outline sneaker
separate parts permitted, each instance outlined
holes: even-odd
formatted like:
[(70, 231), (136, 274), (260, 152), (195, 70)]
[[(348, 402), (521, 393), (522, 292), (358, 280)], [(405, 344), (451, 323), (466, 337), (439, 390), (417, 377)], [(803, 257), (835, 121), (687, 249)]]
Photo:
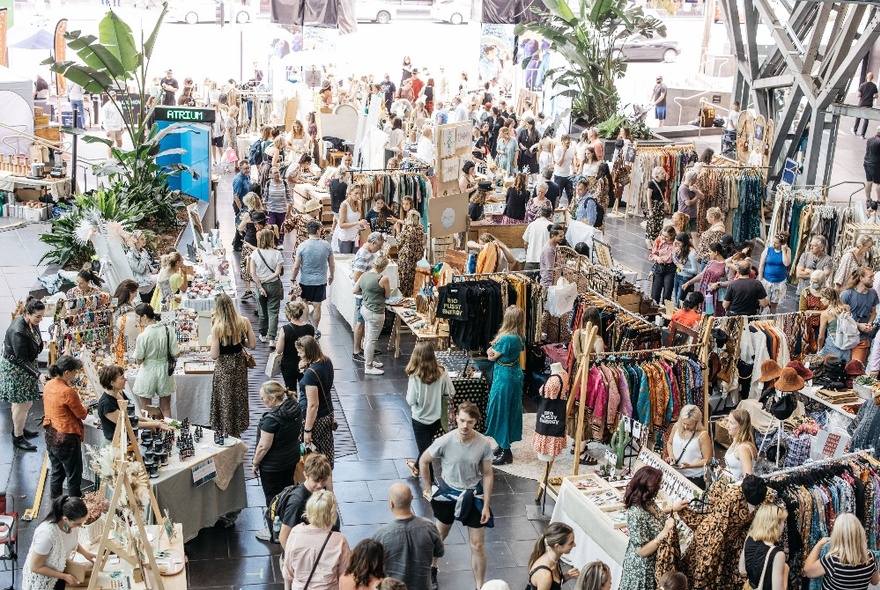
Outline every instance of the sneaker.
[(261, 334), (258, 337), (261, 343), (265, 343), (268, 341), (267, 337)]
[(384, 366), (383, 363), (376, 361), (375, 360), (372, 364), (373, 367), (376, 368), (381, 368)]
[(314, 336), (316, 340), (320, 340), (322, 334), (320, 330), (315, 330), (315, 336)]
[(382, 375), (384, 374), (384, 370), (373, 367), (369, 367), (365, 368), (365, 374), (370, 375)]
[(438, 574), (438, 568), (432, 565), (431, 570), (431, 582), (432, 590), (438, 590), (438, 584), (437, 580)]
[(264, 528), (256, 532), (255, 536), (258, 540), (267, 542), (271, 541), (271, 535), (269, 530)]
[(273, 339), (269, 339), (268, 344), (269, 342), (269, 348), (272, 349), (276, 348), (276, 341)]
[(253, 291), (248, 290), (243, 293), (243, 294), (241, 298), (243, 300), (251, 299), (255, 299), (255, 295), (254, 295)]
[(352, 360), (356, 362), (360, 362), (363, 363), (365, 362), (365, 358), (363, 354), (361, 353), (354, 353), (352, 356)]
[(852, 133), (854, 136), (858, 136), (859, 135), (857, 131), (858, 130), (853, 129), (852, 132)]

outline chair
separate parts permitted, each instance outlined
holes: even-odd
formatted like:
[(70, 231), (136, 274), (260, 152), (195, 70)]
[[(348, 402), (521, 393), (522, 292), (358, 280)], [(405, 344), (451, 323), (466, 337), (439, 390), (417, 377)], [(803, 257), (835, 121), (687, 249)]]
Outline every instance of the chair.
[(3, 564), (6, 566), (3, 571), (11, 571), (12, 580), (9, 590), (15, 589), (15, 575), (17, 567), (18, 549), (18, 525), (19, 517), (18, 513), (14, 511), (14, 505), (11, 507), (13, 511), (7, 511), (7, 495), (4, 493), (0, 495), (0, 561), (11, 562), (11, 565)]

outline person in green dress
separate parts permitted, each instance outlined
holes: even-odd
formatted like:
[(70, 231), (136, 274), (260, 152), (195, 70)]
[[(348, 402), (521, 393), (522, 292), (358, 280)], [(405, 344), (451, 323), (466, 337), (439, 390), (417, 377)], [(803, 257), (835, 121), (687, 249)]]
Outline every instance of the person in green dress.
[(493, 340), (487, 353), (489, 360), (495, 362), (491, 387), (487, 407), (486, 435), (492, 437), (497, 443), (493, 465), (503, 465), (512, 463), (513, 459), (511, 448), (512, 443), (522, 440), (522, 408), (523, 372), (519, 363), (519, 358), (524, 346), (525, 316), (523, 310), (515, 306), (508, 306), (504, 314), (501, 327)]
[(160, 317), (149, 304), (141, 303), (135, 309), (139, 326), (144, 329), (137, 338), (133, 356), (140, 366), (134, 386), (133, 391), (141, 403), (147, 403), (158, 395), (160, 409), (164, 417), (171, 417), (171, 396), (176, 390), (174, 375), (168, 376), (168, 357), (179, 357), (179, 348), (175, 332), (171, 327), (158, 323)]
[[(629, 540), (624, 557), (619, 587), (629, 590), (653, 590), (657, 589), (655, 571), (656, 553), (662, 542), (675, 526), (674, 516), (666, 516), (655, 501), (661, 485), (662, 475), (661, 471), (653, 467), (645, 466), (636, 471), (626, 489), (624, 499)], [(678, 511), (683, 505), (677, 503), (672, 510)]]

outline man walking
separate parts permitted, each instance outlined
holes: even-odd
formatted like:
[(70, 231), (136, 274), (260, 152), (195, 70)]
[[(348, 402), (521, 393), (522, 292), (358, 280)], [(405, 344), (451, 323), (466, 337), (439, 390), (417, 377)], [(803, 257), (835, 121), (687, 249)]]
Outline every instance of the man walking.
[(394, 520), (380, 527), (373, 535), (373, 539), (381, 543), (385, 549), (385, 568), (387, 576), (403, 581), (409, 590), (432, 590), (431, 567), (432, 560), (443, 556), (445, 551), (437, 526), (429, 520), (416, 517), (411, 508), (413, 496), (409, 487), (401, 483), (393, 483), (388, 490), (389, 504)]
[[(116, 101), (116, 93), (113, 89), (108, 92), (109, 98), (102, 107), (101, 112), (101, 123), (106, 133), (109, 140), (118, 148), (122, 148), (122, 135), (124, 124), (123, 116)], [(112, 158), (112, 145), (108, 147), (108, 156)]]
[(73, 113), (73, 128), (86, 129), (84, 106), (84, 91), (82, 86), (72, 81), (68, 81), (68, 98), (70, 102)]
[(233, 196), (233, 207), (236, 225), (236, 231), (233, 243), (233, 251), (240, 251), (242, 247), (243, 237), (243, 232), (237, 230), (240, 221), (239, 217), (243, 206), (243, 197), (251, 191), (250, 168), (249, 160), (243, 159), (238, 162), (239, 173), (235, 177), (232, 184)]
[(306, 305), (310, 321), (315, 330), (315, 339), (320, 339), (321, 333), (318, 328), (321, 317), (322, 303), (326, 298), (326, 290), (328, 285), (332, 283), (335, 270), (335, 262), (332, 250), (329, 243), (320, 237), (322, 226), (321, 222), (313, 220), (307, 223), (308, 239), (297, 247), (292, 275), (295, 281), (297, 277), (302, 291), (302, 298)]
[[(423, 497), (430, 502), (441, 538), (444, 542), (457, 518), (467, 529), (472, 558), (472, 567), (477, 589), (483, 586), (486, 568), (485, 535), (484, 527), (494, 527), (490, 506), (493, 487), (493, 444), (490, 439), (474, 430), (481, 415), (476, 405), (470, 402), (463, 402), (458, 407), (456, 429), (438, 438), (420, 457), (419, 466), (424, 488)], [(435, 458), (440, 460), (443, 477), (433, 489), (430, 474), (431, 463)], [(438, 558), (434, 557), (431, 571), (432, 583), (436, 581)], [(457, 517), (456, 506), (462, 506)]]
[[(362, 274), (370, 269), (377, 253), (381, 250), (385, 242), (384, 234), (378, 232), (374, 232), (369, 235), (366, 243), (360, 248), (351, 263), (352, 281), (356, 285)], [(359, 362), (365, 362), (362, 345), (365, 329), (364, 319), (361, 313), (362, 295), (355, 295), (356, 320), (353, 329), (353, 351), (352, 360)]]
[(866, 201), (871, 201), (872, 186), (875, 192), (875, 200), (880, 201), (880, 125), (876, 130), (876, 134), (867, 141), (864, 162), (864, 168), (866, 175), (866, 184), (865, 189)]
[(663, 76), (657, 76), (655, 85), (653, 89), (651, 103), (655, 109), (655, 117), (658, 121), (658, 127), (663, 127), (666, 119), (667, 93), (667, 87), (663, 82)]
[[(276, 507), (276, 511), (280, 516), (281, 523), (277, 540), (284, 549), (292, 528), (306, 521), (304, 517), (306, 504), (311, 495), (318, 491), (332, 487), (332, 469), (329, 461), (324, 454), (315, 452), (307, 455), (304, 461), (304, 474), (306, 478), (302, 484), (296, 485), (283, 501), (282, 505)], [(272, 529), (257, 531), (256, 536), (259, 540), (267, 541), (272, 539), (273, 533)], [(334, 531), (339, 531), (339, 521), (333, 527)], [(276, 523), (270, 523), (274, 529)]]
[[(873, 72), (867, 72), (866, 81), (859, 86), (858, 91), (858, 102), (857, 106), (871, 108), (878, 94), (878, 86), (873, 82), (874, 76)], [(852, 131), (854, 135), (858, 135), (865, 139), (867, 129), (869, 120), (856, 118), (854, 124)], [(861, 121), (861, 131), (858, 130), (860, 121)]]
[(861, 267), (853, 273), (847, 289), (840, 294), (840, 301), (849, 306), (852, 317), (857, 323), (860, 339), (859, 344), (851, 350), (851, 358), (865, 363), (871, 346), (871, 330), (876, 314), (876, 307), (879, 301), (877, 292), (873, 288), (873, 282), (874, 274), (872, 269), (867, 267)]
[(751, 267), (749, 261), (742, 261), (738, 263), (738, 278), (727, 285), (727, 289), (723, 306), (727, 311), (727, 315), (738, 315), (755, 316), (760, 309), (768, 306), (770, 302), (763, 284), (759, 281), (750, 277)]

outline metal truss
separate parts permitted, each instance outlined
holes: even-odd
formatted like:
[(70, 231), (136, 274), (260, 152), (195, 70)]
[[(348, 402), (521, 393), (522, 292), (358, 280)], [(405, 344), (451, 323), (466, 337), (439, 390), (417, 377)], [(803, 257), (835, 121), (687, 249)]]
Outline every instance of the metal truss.
[[(785, 159), (796, 157), (803, 135), (808, 134), (802, 181), (807, 184), (828, 184), (835, 150), (837, 132), (841, 116), (852, 116), (856, 113), (841, 103), (859, 64), (880, 36), (880, 11), (877, 1), (853, 0), (720, 0), (726, 15), (725, 23), (737, 61), (732, 99), (775, 122), (777, 131), (770, 147), (770, 179), (779, 179)], [(880, 120), (880, 109), (860, 109), (859, 117)], [(772, 43), (769, 47), (757, 45), (763, 33), (769, 33)]]

